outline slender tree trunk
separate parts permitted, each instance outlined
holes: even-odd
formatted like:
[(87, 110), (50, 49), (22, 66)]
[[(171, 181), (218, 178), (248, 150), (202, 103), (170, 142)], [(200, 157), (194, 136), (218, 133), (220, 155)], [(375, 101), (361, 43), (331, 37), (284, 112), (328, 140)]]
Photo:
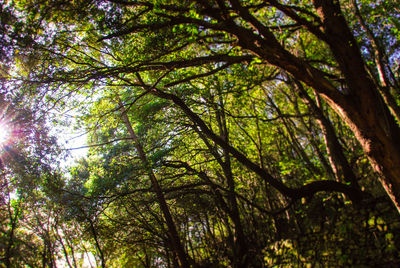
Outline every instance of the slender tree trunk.
[(9, 202), (8, 207), (9, 213), (9, 217), (11, 224), (11, 229), (9, 234), (7, 248), (6, 246), (4, 261), (7, 268), (12, 267), (11, 264), (11, 259), (13, 255), (12, 253), (14, 245), (15, 233), (15, 231), (17, 223), (17, 219), (19, 212), (19, 210), (17, 210), (17, 211), (14, 217), (13, 217), (11, 208), (11, 204)]
[[(232, 219), (234, 226), (234, 247), (235, 251), (234, 262), (233, 267), (244, 267), (248, 261), (247, 256), (248, 247), (244, 233), (237, 201), (235, 189), (235, 182), (234, 177), (232, 172), (231, 161), (231, 157), (228, 151), (224, 150), (223, 152), (224, 156), (224, 161), (221, 163), (225, 178), (226, 178), (228, 187), (228, 200), (230, 207), (230, 216)], [(217, 120), (219, 127), (220, 135), (226, 143), (229, 143), (229, 134), (226, 122), (226, 118), (224, 108), (223, 100), (219, 91), (219, 105), (215, 106)]]
[(99, 242), (96, 230), (95, 230), (93, 221), (88, 217), (87, 218), (87, 219), (90, 225), (90, 229), (92, 233), (93, 237), (95, 241), (95, 245), (100, 256), (101, 263), (101, 267), (104, 268), (106, 267), (104, 254), (101, 247), (100, 242)]
[(68, 256), (67, 248), (66, 248), (64, 243), (63, 240), (63, 239), (59, 233), (57, 227), (54, 227), (55, 231), (54, 229), (57, 238), (56, 238), (59, 242), (60, 243), (64, 254), (65, 260), (69, 268), (70, 268), (74, 267), (72, 266)]
[(78, 267), (77, 262), (75, 257), (75, 253), (74, 249), (73, 244), (67, 236), (66, 241), (66, 242), (71, 251), (72, 260), (73, 262), (73, 266), (74, 268)]
[(296, 137), (291, 128), (288, 124), (288, 121), (282, 115), (282, 113), (278, 106), (277, 106), (269, 96), (266, 97), (268, 98), (270, 103), (276, 111), (277, 112), (279, 117), (281, 117), (281, 120), (290, 138), (291, 142), (291, 147), (293, 147), (298, 155), (304, 160), (308, 169), (315, 174), (321, 174), (321, 171), (311, 162), (309, 157), (299, 143)]
[(317, 121), (321, 128), (325, 143), (328, 155), (328, 158), (330, 163), (336, 179), (340, 181), (350, 182), (353, 187), (358, 187), (358, 184), (356, 176), (353, 171), (343, 152), (343, 149), (337, 137), (333, 126), (327, 117), (323, 113), (318, 95), (316, 95), (316, 102), (313, 101), (308, 94), (304, 89), (300, 83), (295, 82), (295, 86), (296, 86), (300, 96), (303, 100), (308, 106), (315, 116)]
[(359, 187), (356, 176), (353, 171), (351, 167), (344, 154), (343, 148), (338, 139), (335, 131), (333, 126), (327, 117), (323, 113), (321, 106), (320, 100), (318, 95), (316, 95), (316, 106), (310, 98), (310, 106), (313, 106), (317, 115), (317, 120), (319, 124), (323, 134), (325, 143), (327, 149), (328, 157), (334, 172), (335, 176), (338, 181), (342, 181), (349, 182), (354, 187)]
[(174, 221), (171, 214), (163, 193), (161, 188), (155, 175), (147, 159), (146, 154), (138, 138), (135, 133), (128, 117), (127, 112), (120, 98), (117, 97), (118, 101), (121, 111), (121, 116), (127, 129), (129, 133), (130, 137), (134, 142), (135, 147), (138, 153), (142, 163), (150, 179), (153, 188), (155, 192), (168, 229), (168, 236), (172, 245), (175, 256), (180, 266), (185, 268), (190, 266), (189, 262), (188, 257), (182, 244)]

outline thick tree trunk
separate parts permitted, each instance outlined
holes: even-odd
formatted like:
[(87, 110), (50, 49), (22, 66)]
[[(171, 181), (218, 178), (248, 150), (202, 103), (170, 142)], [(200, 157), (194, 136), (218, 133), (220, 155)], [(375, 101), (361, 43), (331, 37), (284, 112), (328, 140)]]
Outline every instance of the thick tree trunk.
[(373, 168), (379, 176), (382, 185), (400, 213), (400, 130), (379, 94), (372, 88), (363, 88), (365, 89), (352, 103), (343, 108), (344, 114), (343, 118), (352, 130), (360, 143), (364, 151), (368, 157)]
[(323, 28), (327, 38), (327, 42), (338, 63), (346, 81), (348, 88), (344, 98), (341, 103), (337, 103), (334, 98), (327, 98), (331, 105), (339, 114), (353, 131), (355, 135), (369, 159), (373, 168), (379, 175), (381, 183), (397, 208), (400, 213), (400, 129), (385, 103), (367, 71), (358, 46), (341, 12), (340, 6), (338, 1), (315, 0), (314, 4), (321, 19), (323, 24)]
[(268, 27), (264, 25), (251, 15), (248, 9), (243, 8), (238, 0), (230, 0), (233, 7), (243, 19), (250, 23), (258, 30), (258, 35), (251, 30), (237, 25), (231, 20), (225, 21), (227, 31), (236, 36), (240, 46), (251, 51), (270, 64), (280, 67), (293, 75), (297, 80), (301, 81), (315, 89), (320, 96), (336, 111), (352, 130), (370, 161), (372, 167), (377, 173), (384, 188), (400, 213), (400, 129), (378, 91), (376, 86), (367, 71), (357, 43), (353, 36), (341, 11), (340, 4), (338, 0), (314, 0), (313, 2), (322, 24), (318, 27), (296, 15), (293, 10), (275, 1), (268, 1), (273, 5), (305, 27), (318, 38), (328, 44), (333, 55), (346, 82), (347, 88), (339, 91), (327, 77), (327, 73), (314, 67), (292, 54), (280, 44)]
[[(369, 39), (371, 47), (370, 52), (374, 57), (375, 62), (376, 66), (376, 70), (378, 74), (378, 81), (374, 82), (381, 85), (378, 88), (382, 96), (390, 110), (395, 117), (397, 121), (400, 121), (400, 108), (397, 104), (395, 99), (391, 93), (390, 94), (391, 82), (389, 81), (393, 81), (394, 85), (397, 85), (395, 77), (389, 77), (385, 71), (385, 66), (387, 62), (387, 57), (384, 50), (379, 41), (375, 36), (373, 32), (368, 26), (365, 22), (361, 14), (357, 4), (355, 0), (351, 0), (351, 3), (355, 12), (355, 16)], [(388, 72), (389, 76), (390, 76), (391, 72)]]

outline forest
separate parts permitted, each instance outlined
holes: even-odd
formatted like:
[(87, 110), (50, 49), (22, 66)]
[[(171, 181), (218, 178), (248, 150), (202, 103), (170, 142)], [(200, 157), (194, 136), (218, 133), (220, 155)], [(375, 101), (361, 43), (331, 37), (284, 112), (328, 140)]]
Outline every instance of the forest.
[[(187, 268), (216, 267), (400, 267), (400, 0), (34, 0), (3, 0), (0, 4), (0, 267), (180, 267)], [(68, 138), (68, 133), (79, 133), (82, 143), (75, 138)]]

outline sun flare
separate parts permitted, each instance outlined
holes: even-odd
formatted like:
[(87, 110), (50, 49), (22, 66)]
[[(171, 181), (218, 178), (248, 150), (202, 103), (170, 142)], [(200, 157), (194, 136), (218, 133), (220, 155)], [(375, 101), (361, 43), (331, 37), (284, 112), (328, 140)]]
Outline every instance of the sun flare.
[(0, 124), (0, 145), (6, 142), (9, 138), (9, 133), (7, 125)]

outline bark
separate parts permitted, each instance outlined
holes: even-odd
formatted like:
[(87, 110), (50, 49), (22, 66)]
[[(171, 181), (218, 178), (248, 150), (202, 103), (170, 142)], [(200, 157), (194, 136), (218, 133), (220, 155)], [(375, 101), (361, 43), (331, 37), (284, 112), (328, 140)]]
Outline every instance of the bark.
[(322, 110), (318, 95), (316, 97), (316, 104), (309, 96), (300, 83), (295, 83), (300, 96), (303, 100), (308, 106), (315, 116), (317, 121), (321, 128), (325, 143), (327, 151), (330, 164), (337, 180), (340, 181), (350, 182), (352, 186), (358, 188), (358, 184), (356, 176), (353, 171), (351, 167), (344, 154), (342, 146), (339, 141), (335, 132), (335, 130), (332, 124), (329, 120), (324, 114)]
[(322, 21), (324, 30), (328, 38), (327, 42), (338, 63), (347, 83), (349, 92), (345, 99), (342, 103), (337, 103), (334, 98), (328, 99), (330, 103), (352, 130), (363, 148), (364, 151), (368, 157), (373, 168), (378, 174), (382, 185), (400, 213), (400, 129), (384, 102), (371, 78), (368, 74), (357, 44), (341, 12), (338, 1), (325, 1), (317, 0), (313, 2)]
[(58, 231), (58, 228), (56, 227), (54, 227), (54, 231), (55, 231), (56, 238), (61, 245), (65, 259), (66, 262), (69, 268), (70, 268), (74, 267), (72, 266), (68, 256), (68, 253), (62, 238)]
[[(335, 172), (333, 171), (331, 163), (325, 158), (326, 156), (325, 152), (322, 151), (319, 144), (319, 133), (314, 124), (312, 121), (308, 122), (304, 121), (304, 117), (299, 117), (299, 119), (302, 125), (307, 131), (306, 136), (310, 136), (309, 141), (313, 148), (313, 150), (317, 155), (323, 167), (323, 168), (327, 175), (327, 177), (336, 178), (335, 176)], [(300, 115), (301, 113), (297, 104), (295, 107), (296, 108), (296, 112)], [(339, 182), (341, 180), (335, 179)], [(328, 157), (329, 159), (329, 154)]]
[[(239, 26), (232, 20), (225, 21), (226, 30), (237, 37), (238, 43), (242, 48), (250, 50), (264, 60), (287, 71), (297, 79), (314, 88), (340, 116), (344, 122), (348, 125), (357, 138), (370, 161), (372, 167), (378, 175), (382, 185), (400, 213), (400, 138), (400, 129), (380, 95), (378, 90), (367, 71), (358, 46), (344, 18), (340, 8), (339, 1), (333, 0), (314, 0), (313, 2), (321, 23), (321, 27), (317, 28), (299, 18), (293, 17), (295, 19), (321, 40), (328, 44), (332, 53), (338, 64), (348, 88), (344, 91), (338, 90), (327, 77), (326, 73), (314, 67), (292, 54), (283, 47), (268, 28), (251, 15), (248, 9), (242, 7), (238, 0), (230, 0), (232, 6), (244, 20), (250, 23), (258, 32)], [(273, 4), (280, 8), (276, 1), (269, 1)]]
[(361, 27), (365, 32), (371, 44), (371, 54), (374, 58), (376, 66), (376, 70), (378, 74), (380, 86), (379, 84), (378, 88), (383, 98), (395, 118), (400, 122), (400, 108), (397, 104), (395, 99), (390, 92), (391, 83), (390, 82), (392, 79), (396, 84), (396, 79), (393, 77), (388, 77), (385, 71), (386, 61), (387, 63), (387, 57), (379, 41), (371, 30), (367, 25), (364, 20), (357, 5), (356, 0), (351, 0), (352, 6), (355, 11), (355, 15), (361, 26)]
[(70, 240), (69, 237), (64, 238), (66, 239), (66, 242), (71, 251), (72, 260), (73, 262), (73, 266), (74, 268), (78, 267), (77, 262), (75, 256), (75, 254), (73, 244)]
[(168, 231), (168, 236), (172, 245), (173, 251), (176, 258), (180, 266), (185, 268), (190, 266), (189, 259), (181, 242), (177, 229), (164, 195), (160, 186), (158, 180), (151, 167), (149, 162), (148, 162), (146, 154), (141, 144), (139, 139), (133, 129), (129, 119), (127, 115), (127, 112), (120, 98), (117, 97), (119, 105), (121, 110), (121, 114), (122, 118), (131, 138), (134, 142), (135, 147), (139, 155), (139, 157), (150, 179), (153, 188), (155, 193), (166, 223)]
[[(372, 78), (368, 73), (357, 43), (348, 26), (340, 8), (339, 0), (314, 0), (313, 3), (317, 14), (310, 15), (313, 19), (308, 19), (296, 14), (296, 9), (288, 5), (280, 4), (281, 1), (269, 0), (268, 4), (274, 6), (329, 46), (347, 86), (347, 90), (339, 90), (329, 78), (333, 74), (328, 74), (324, 70), (314, 67), (302, 59), (290, 53), (275, 36), (271, 29), (251, 14), (249, 9), (243, 6), (241, 0), (229, 0), (229, 7), (220, 6), (219, 10), (215, 4), (211, 10), (207, 1), (198, 1), (199, 5), (203, 5), (203, 13), (217, 20), (218, 23), (193, 19), (183, 16), (168, 16), (176, 21), (172, 24), (168, 21), (161, 27), (168, 27), (173, 25), (191, 23), (209, 29), (226, 32), (236, 37), (237, 41), (235, 44), (256, 55), (263, 60), (292, 74), (295, 79), (304, 83), (313, 88), (340, 116), (353, 132), (369, 159), (372, 167), (377, 173), (383, 186), (400, 213), (400, 138), (400, 130), (379, 92), (379, 88), (375, 84)], [(219, 137), (210, 131), (207, 127), (178, 97), (154, 91), (153, 94), (171, 100), (177, 105), (204, 131), (207, 137), (226, 150), (235, 158), (244, 165), (267, 180), (274, 187), (287, 196), (294, 198), (321, 190), (346, 191), (350, 196), (352, 191), (339, 184), (331, 182), (316, 182), (296, 190), (288, 188)], [(225, 55), (214, 55), (207, 57), (203, 57), (168, 63), (154, 63), (146, 66), (147, 70), (159, 70), (169, 68), (182, 68), (218, 62), (232, 62), (232, 57)], [(109, 74), (116, 75), (122, 72), (129, 73), (134, 73), (143, 69), (123, 67)], [(145, 28), (129, 29), (131, 33)], [(241, 19), (234, 19), (237, 15)], [(118, 36), (126, 33), (118, 33)], [(246, 28), (245, 24), (251, 27)]]
[[(228, 189), (222, 189), (228, 193), (228, 201), (226, 202), (223, 195), (222, 195), (218, 186), (212, 182), (211, 178), (207, 176), (207, 174), (203, 172), (199, 172), (192, 168), (186, 163), (182, 163), (175, 165), (167, 164), (167, 166), (182, 167), (191, 172), (196, 174), (206, 183), (211, 187), (213, 196), (215, 201), (222, 210), (227, 213), (234, 226), (234, 237), (231, 244), (234, 253), (233, 260), (233, 267), (241, 267), (247, 263), (246, 254), (248, 250), (247, 241), (243, 229), (243, 225), (240, 218), (240, 214), (237, 202), (237, 195), (235, 191), (235, 183), (232, 172), (230, 155), (224, 150), (224, 159), (210, 143), (204, 135), (195, 128), (194, 129), (198, 134), (223, 170), (226, 181), (227, 181)], [(221, 135), (225, 135), (223, 130), (224, 128), (220, 117), (220, 113), (217, 112), (217, 120), (221, 131)], [(218, 110), (218, 106), (214, 109)]]
[[(237, 38), (235, 44), (256, 55), (263, 60), (288, 72), (296, 79), (313, 88), (340, 116), (353, 132), (369, 159), (372, 167), (378, 174), (382, 185), (400, 213), (400, 129), (379, 92), (379, 88), (368, 73), (359, 48), (355, 39), (349, 28), (340, 8), (340, 0), (312, 0), (317, 14), (312, 10), (306, 10), (307, 16), (303, 16), (297, 12), (295, 7), (276, 0), (265, 1), (267, 5), (273, 6), (328, 45), (338, 65), (348, 88), (344, 91), (337, 88), (334, 81), (329, 80), (330, 75), (322, 69), (314, 67), (302, 59), (289, 52), (275, 36), (268, 24), (258, 20), (245, 5), (245, 1), (235, 0), (228, 0), (229, 4), (219, 0), (214, 5), (208, 1), (197, 1), (198, 5), (203, 7), (201, 13), (218, 21), (195, 19), (184, 15), (182, 10), (177, 10), (177, 15), (163, 14), (168, 20), (153, 24), (135, 25), (101, 39), (108, 39), (144, 30), (156, 31), (176, 25), (192, 24), (207, 29), (226, 32)], [(134, 73), (144, 70), (161, 70), (203, 65), (208, 63), (240, 61), (245, 59), (236, 57), (234, 61), (230, 55), (213, 55), (172, 62), (151, 62), (142, 68), (134, 67), (115, 68), (104, 73), (99, 72), (94, 75), (90, 73), (82, 77), (77, 77), (75, 81), (85, 81), (108, 75), (118, 75), (122, 73)], [(208, 131), (207, 136), (223, 148), (228, 148), (229, 153), (244, 165), (261, 176), (268, 179), (269, 183), (286, 195), (293, 197), (298, 195), (268, 174), (214, 134)], [(323, 185), (320, 181), (304, 190), (314, 192)], [(330, 182), (331, 190), (346, 190), (341, 186)], [(384, 74), (381, 64), (377, 62), (378, 66)], [(209, 131), (201, 123), (202, 130)], [(179, 101), (169, 98), (179, 105)], [(190, 111), (185, 111), (191, 117)], [(113, 1), (119, 3), (125, 1)]]

